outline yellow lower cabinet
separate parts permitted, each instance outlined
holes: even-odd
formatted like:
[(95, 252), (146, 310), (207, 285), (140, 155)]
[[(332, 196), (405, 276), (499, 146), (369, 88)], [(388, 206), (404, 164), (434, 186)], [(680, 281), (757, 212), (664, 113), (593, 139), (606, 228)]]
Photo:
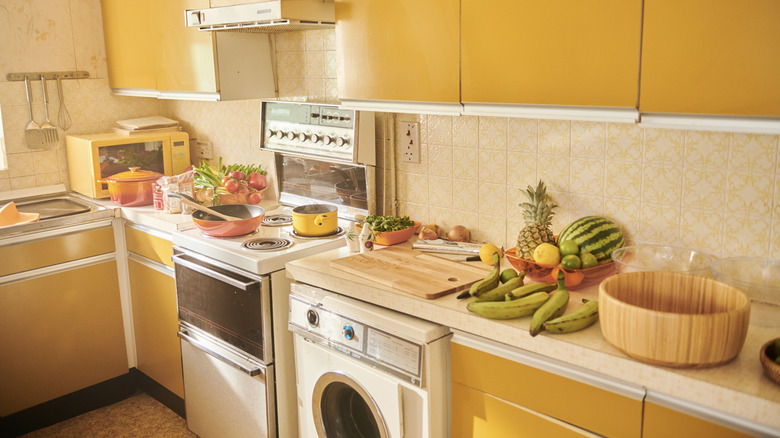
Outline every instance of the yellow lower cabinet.
[(0, 285), (0, 416), (5, 416), (127, 373), (128, 369), (116, 261), (112, 260)]
[[(563, 433), (592, 433), (613, 437), (641, 437), (643, 388), (622, 382), (614, 382), (604, 376), (592, 375), (585, 371), (538, 355), (479, 338), (475, 341), (457, 335), (451, 344), (451, 366), (453, 386), (453, 435), (465, 437), (490, 436), (525, 436), (527, 432), (556, 426), (536, 418), (531, 421), (529, 411), (567, 423), (585, 431), (568, 430), (546, 436), (558, 436)], [(464, 388), (483, 394), (473, 406), (461, 406), (473, 402), (474, 394), (460, 401), (455, 394), (465, 392)], [(501, 435), (505, 428), (514, 423), (516, 429), (509, 435)], [(478, 430), (495, 431), (496, 435), (473, 432)], [(479, 406), (497, 408), (488, 412)]]
[(565, 423), (521, 407), (459, 383), (454, 382), (452, 386), (452, 438), (523, 438), (552, 437), (562, 438), (573, 437), (594, 436), (593, 434)]
[(698, 437), (715, 438), (734, 438), (755, 436), (754, 434), (744, 433), (716, 423), (649, 401), (645, 401), (643, 429), (643, 438), (658, 438), (679, 437), (694, 438)]
[(157, 262), (173, 267), (174, 265), (172, 260), (173, 248), (172, 242), (168, 239), (156, 236), (150, 233), (142, 231), (136, 228), (126, 226), (124, 227), (127, 250)]
[(128, 264), (132, 302), (132, 308), (138, 370), (142, 372), (178, 396), (184, 398), (180, 346), (177, 335), (178, 327), (178, 319), (175, 283), (172, 270), (170, 274), (165, 273), (164, 268), (156, 269), (149, 262), (143, 263), (130, 258)]

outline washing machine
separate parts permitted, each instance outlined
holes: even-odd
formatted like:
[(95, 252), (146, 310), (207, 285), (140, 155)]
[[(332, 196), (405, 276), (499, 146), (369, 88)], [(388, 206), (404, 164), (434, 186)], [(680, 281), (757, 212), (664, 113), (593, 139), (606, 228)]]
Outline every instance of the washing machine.
[(422, 437), (441, 438), (450, 436), (451, 421), (449, 344), (451, 336), (449, 328), (301, 283), (296, 283), (291, 286), (289, 328), (293, 332), (297, 385), (300, 435), (304, 438), (346, 437), (353, 438), (418, 438)]

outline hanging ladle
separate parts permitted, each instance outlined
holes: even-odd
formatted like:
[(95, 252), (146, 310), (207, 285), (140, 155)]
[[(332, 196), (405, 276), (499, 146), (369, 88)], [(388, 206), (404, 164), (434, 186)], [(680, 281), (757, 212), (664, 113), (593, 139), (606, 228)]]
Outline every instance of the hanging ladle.
[(237, 217), (224, 214), (202, 205), (195, 200), (191, 197), (185, 194), (173, 192), (168, 194), (169, 197), (179, 198), (185, 204), (221, 219), (227, 221), (243, 220), (243, 218), (239, 218)]

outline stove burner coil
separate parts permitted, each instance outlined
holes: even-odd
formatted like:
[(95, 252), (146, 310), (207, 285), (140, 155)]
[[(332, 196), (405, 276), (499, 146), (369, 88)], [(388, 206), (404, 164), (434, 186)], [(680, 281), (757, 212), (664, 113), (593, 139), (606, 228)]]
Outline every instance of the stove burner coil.
[(318, 236), (304, 236), (297, 233), (294, 229), (289, 232), (290, 236), (300, 239), (323, 239), (337, 237), (342, 235), (347, 231), (341, 227), (337, 227), (334, 232), (326, 235)]
[(246, 241), (242, 243), (242, 247), (249, 250), (264, 251), (274, 251), (288, 248), (294, 244), (292, 240), (284, 238), (274, 238), (259, 238)]
[(290, 214), (278, 213), (280, 214), (266, 215), (262, 221), (262, 225), (267, 226), (284, 226), (292, 224), (292, 217)]

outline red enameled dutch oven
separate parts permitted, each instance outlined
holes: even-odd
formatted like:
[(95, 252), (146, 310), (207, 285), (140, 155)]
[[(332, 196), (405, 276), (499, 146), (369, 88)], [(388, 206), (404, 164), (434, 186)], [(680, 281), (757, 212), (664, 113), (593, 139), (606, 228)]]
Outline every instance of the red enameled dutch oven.
[(131, 167), (129, 171), (116, 174), (101, 180), (99, 182), (108, 184), (109, 195), (112, 201), (117, 204), (123, 206), (136, 206), (151, 205), (153, 202), (153, 190), (152, 183), (164, 175), (157, 172), (142, 170), (137, 167)]

